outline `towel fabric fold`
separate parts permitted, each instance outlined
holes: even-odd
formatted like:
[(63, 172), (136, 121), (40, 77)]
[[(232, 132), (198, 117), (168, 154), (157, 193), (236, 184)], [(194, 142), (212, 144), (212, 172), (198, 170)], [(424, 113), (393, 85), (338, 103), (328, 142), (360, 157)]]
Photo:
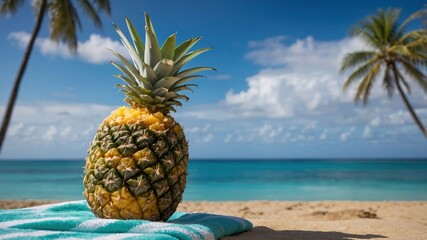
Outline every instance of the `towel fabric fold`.
[(231, 235), (250, 230), (253, 224), (245, 219), (229, 216), (224, 216), (205, 213), (189, 213), (177, 212), (166, 222), (153, 222), (142, 220), (129, 220), (101, 219), (96, 217), (89, 209), (84, 200), (82, 201), (76, 201), (45, 205), (36, 207), (0, 211), (0, 239), (56, 239), (60, 238), (83, 239), (100, 239), (104, 240), (113, 239), (140, 239), (173, 240), (180, 239), (184, 240), (191, 239), (218, 239), (224, 236)]

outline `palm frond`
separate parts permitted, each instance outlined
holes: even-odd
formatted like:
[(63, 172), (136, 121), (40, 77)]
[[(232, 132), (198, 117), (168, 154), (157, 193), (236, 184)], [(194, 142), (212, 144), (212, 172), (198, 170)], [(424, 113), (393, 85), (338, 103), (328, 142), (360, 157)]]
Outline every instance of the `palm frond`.
[(417, 29), (404, 34), (400, 39), (400, 42), (403, 43), (407, 43), (407, 41), (423, 39), (427, 38), (427, 30), (425, 29)]
[(398, 58), (401, 59), (415, 60), (422, 61), (427, 59), (426, 56), (427, 56), (425, 52), (416, 48), (412, 47), (401, 46), (401, 47), (398, 46), (390, 51), (396, 54), (397, 54)]
[(371, 47), (378, 48), (382, 47), (381, 46), (381, 44), (372, 32), (368, 32), (367, 30), (360, 26), (356, 26), (351, 29), (350, 34), (351, 36), (358, 37), (366, 44)]
[(411, 88), (409, 84), (405, 78), (404, 79), (402, 75), (399, 79), (400, 79), (400, 83), (401, 81), (405, 87), (407, 92), (410, 94), (411, 94)]
[(81, 29), (81, 24), (76, 9), (70, 0), (55, 0), (49, 2), (50, 34), (51, 39), (57, 42), (64, 42), (68, 46), (71, 51), (75, 52), (77, 49), (77, 44), (76, 27)]
[[(77, 29), (81, 30), (82, 26), (78, 12), (76, 8), (73, 4), (71, 0), (51, 0), (48, 5), (49, 13), (50, 31), (50, 35), (51, 39), (57, 42), (61, 42), (65, 43), (72, 52), (76, 52), (78, 43), (77, 38)], [(100, 18), (95, 8), (99, 10), (104, 10), (108, 15), (110, 12), (109, 0), (102, 0), (94, 1), (93, 5), (89, 0), (78, 0), (77, 2), (79, 7), (83, 10), (88, 17), (94, 22), (96, 27), (101, 27), (102, 23)]]
[(369, 29), (372, 34), (382, 46), (386, 43), (385, 26), (384, 16), (381, 11), (379, 17), (373, 16), (370, 18), (370, 21), (366, 22), (362, 25), (365, 29)]
[(395, 65), (397, 64), (393, 64), (393, 72), (395, 76), (396, 83), (400, 85), (400, 83), (403, 83), (408, 93), (412, 92), (411, 91), (411, 90), (408, 83), (407, 82), (403, 76), (400, 72), (397, 66)]
[[(417, 58), (416, 59), (422, 60), (426, 60), (427, 58), (427, 46), (423, 46), (420, 45), (416, 46), (412, 46), (410, 47), (412, 51), (416, 54)], [(414, 59), (416, 58), (411, 58)]]
[(421, 17), (425, 14), (425, 10), (424, 9), (415, 12), (408, 17), (399, 27), (397, 33), (402, 36), (408, 24), (414, 20)]
[(400, 10), (396, 9), (388, 8), (384, 17), (384, 33), (386, 37), (386, 40), (389, 45), (392, 45), (399, 41), (398, 28), (397, 20), (400, 13)]
[(111, 11), (110, 2), (109, 0), (92, 0), (94, 5), (96, 6), (98, 10), (102, 10), (105, 11), (105, 12), (108, 16), (111, 15)]
[(375, 58), (377, 55), (377, 53), (373, 51), (359, 51), (357, 52), (349, 53), (345, 55), (341, 63), (340, 73), (344, 73), (346, 70), (359, 66), (368, 62)]
[(356, 103), (360, 100), (361, 96), (365, 105), (367, 104), (369, 96), (371, 89), (372, 86), (378, 76), (380, 71), (381, 63), (377, 62), (370, 70), (368, 74), (367, 74), (359, 85), (354, 98), (354, 99)]
[(425, 74), (420, 70), (416, 67), (410, 62), (403, 60), (400, 61), (400, 62), (403, 69), (405, 73), (406, 74), (412, 79), (426, 92), (427, 92), (427, 78)]
[[(404, 85), (409, 94), (411, 90), (407, 79), (412, 79), (419, 84), (424, 91), (427, 92), (427, 79), (423, 68), (427, 67), (427, 31), (423, 29), (405, 33), (407, 25), (413, 20), (421, 16), (426, 21), (427, 12), (426, 8), (419, 12), (413, 13), (404, 23), (399, 26), (397, 21), (400, 11), (389, 8), (385, 13), (379, 9), (377, 16), (370, 17), (360, 22), (360, 24), (352, 29), (352, 35), (360, 37), (365, 43), (375, 48), (378, 53), (378, 61), (372, 62), (366, 62), (352, 73), (344, 83), (343, 88), (345, 91), (350, 84), (363, 77), (355, 93), (354, 99), (357, 104), (362, 97), (364, 104), (367, 104), (371, 89), (378, 76), (383, 75), (383, 80), (382, 84), (391, 98), (396, 86), (404, 102), (423, 134), (427, 137), (427, 133), (422, 123), (418, 118), (406, 98), (401, 86)], [(348, 54), (342, 63), (341, 72), (364, 62), (355, 56)], [(400, 69), (405, 71), (406, 80), (397, 68), (399, 63)], [(356, 61), (351, 58), (359, 59), (361, 61)]]
[(403, 58), (403, 60), (411, 64), (415, 67), (420, 68), (427, 68), (427, 57), (421, 60), (415, 59), (411, 59)]
[(395, 45), (388, 49), (388, 52), (395, 55), (396, 56), (404, 57), (412, 59), (418, 59), (418, 57), (416, 57), (416, 53), (406, 46), (404, 45)]
[(94, 22), (95, 26), (101, 28), (102, 26), (102, 22), (97, 12), (89, 1), (90, 0), (78, 0), (77, 2), (81, 8), (92, 21)]
[(388, 65), (386, 65), (384, 72), (383, 82), (383, 86), (386, 90), (389, 97), (391, 98), (394, 91), (394, 79), (392, 75), (392, 68)]
[(427, 53), (427, 31), (421, 30), (415, 30), (406, 34), (396, 43), (387, 50), (392, 53), (393, 53), (397, 56), (404, 57), (404, 58), (421, 60), (426, 59)]
[(349, 76), (344, 83), (343, 88), (344, 92), (345, 90), (346, 92), (350, 85), (364, 76), (366, 76), (373, 66), (378, 60), (376, 59), (371, 59), (371, 60), (367, 62), (361, 66), (352, 73)]
[(15, 13), (20, 7), (24, 2), (24, 0), (2, 0), (1, 4), (0, 5), (0, 15), (10, 15)]

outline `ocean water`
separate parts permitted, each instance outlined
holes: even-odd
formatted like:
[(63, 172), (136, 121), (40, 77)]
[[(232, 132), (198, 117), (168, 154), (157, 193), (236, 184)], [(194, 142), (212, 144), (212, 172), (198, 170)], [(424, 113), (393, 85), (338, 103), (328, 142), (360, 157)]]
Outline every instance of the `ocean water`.
[[(391, 160), (379, 159), (352, 160), (348, 159), (338, 160), (231, 160), (203, 160), (191, 159), (189, 165), (189, 174), (187, 178), (187, 187), (184, 194), (184, 201), (199, 200), (217, 201), (260, 200), (427, 200), (427, 159), (418, 159), (414, 160), (396, 159)], [(21, 199), (77, 200), (84, 198), (82, 194), (83, 189), (82, 180), (84, 161), (80, 160), (70, 161), (36, 161), (0, 160), (0, 199)]]

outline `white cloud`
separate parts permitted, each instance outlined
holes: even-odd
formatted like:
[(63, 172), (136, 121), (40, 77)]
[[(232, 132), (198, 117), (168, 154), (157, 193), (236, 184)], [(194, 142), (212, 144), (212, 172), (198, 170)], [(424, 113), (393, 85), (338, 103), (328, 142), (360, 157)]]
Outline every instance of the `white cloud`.
[(224, 139), (224, 143), (230, 143), (232, 140), (232, 135), (231, 134), (227, 134), (225, 138)]
[(280, 126), (274, 126), (270, 124), (265, 124), (258, 129), (258, 134), (262, 141), (264, 142), (271, 143), (276, 141), (276, 137), (280, 135), (283, 131), (283, 127), (279, 125)]
[(362, 136), (362, 138), (367, 139), (371, 138), (373, 137), (371, 128), (370, 126), (366, 126), (364, 129)]
[(11, 125), (7, 132), (8, 136), (12, 137), (17, 135), (24, 127), (24, 124), (22, 122), (18, 122), (18, 123)]
[(305, 133), (316, 129), (317, 127), (318, 122), (316, 121), (310, 121), (306, 123), (305, 122), (303, 129), (300, 131), (303, 133)]
[[(282, 144), (300, 144), (321, 142), (321, 144), (338, 143), (344, 145), (346, 141), (364, 138), (381, 142), (385, 140), (399, 142), (403, 134), (412, 134), (407, 139), (417, 136), (422, 137), (397, 95), (389, 101), (380, 83), (374, 86), (370, 102), (366, 107), (353, 105), (354, 86), (348, 93), (343, 93), (341, 87), (345, 76), (338, 75), (339, 61), (345, 53), (361, 49), (363, 46), (359, 40), (348, 38), (337, 41), (320, 42), (310, 37), (287, 43), (285, 38), (279, 37), (250, 43), (251, 48), (246, 58), (260, 65), (260, 71), (246, 79), (247, 88), (241, 91), (230, 90), (225, 95), (224, 99), (218, 103), (189, 105), (173, 115), (184, 127), (188, 140), (196, 145), (205, 143), (218, 144), (221, 139), (223, 143), (238, 143), (242, 146), (252, 143), (281, 143), (268, 145), (283, 148)], [(98, 125), (115, 107), (102, 105), (87, 104), (37, 103), (36, 104), (18, 105), (11, 128), (8, 133), (9, 146), (13, 143), (25, 143), (31, 146), (40, 146), (41, 142), (48, 144), (66, 144), (85, 151)], [(414, 88), (410, 98), (423, 122), (427, 119), (427, 98), (421, 90)], [(80, 46), (96, 47), (88, 43), (97, 41), (89, 38), (86, 45)], [(66, 58), (66, 54), (61, 56), (58, 50), (51, 53)]]
[(20, 48), (24, 49), (27, 45), (30, 40), (31, 36), (29, 33), (25, 32), (11, 32), (8, 37), (10, 39), (18, 41), (16, 42)]
[(57, 135), (58, 131), (54, 125), (50, 125), (46, 131), (41, 137), (42, 140), (51, 141), (54, 139), (55, 135)]
[[(7, 134), (7, 142), (10, 148), (21, 145), (24, 143), (36, 148), (42, 146), (65, 145), (73, 142), (79, 145), (83, 143), (88, 145), (94, 134), (96, 128), (102, 121), (106, 117), (117, 107), (97, 104), (69, 104), (54, 102), (38, 102), (25, 105), (20, 105), (15, 106), (13, 120)], [(0, 108), (0, 113), (4, 112), (4, 108)]]
[(405, 122), (409, 120), (409, 116), (407, 112), (408, 111), (398, 110), (400, 111), (392, 112), (388, 117), (388, 122), (393, 125), (401, 125), (405, 124)]
[[(128, 56), (127, 52), (125, 48), (119, 41), (115, 41), (108, 37), (103, 37), (97, 34), (91, 34), (88, 40), (81, 42), (79, 40), (76, 56), (82, 60), (89, 63), (98, 64), (108, 62), (113, 59), (113, 55), (106, 49), (108, 48), (113, 49), (123, 54), (124, 56)], [(39, 50), (43, 55), (56, 56), (61, 57), (65, 59), (70, 59), (75, 57), (68, 48), (67, 46), (61, 43), (57, 43), (52, 41), (48, 38), (38, 38), (35, 43)], [(30, 38), (30, 34), (26, 32), (14, 32), (9, 35), (9, 38), (17, 42), (18, 46), (21, 48), (25, 48), (28, 43)]]
[(238, 134), (235, 141), (237, 143), (244, 142), (245, 140), (244, 136), (242, 134)]
[(380, 125), (381, 123), (381, 118), (378, 116), (373, 119), (372, 120), (370, 123), (370, 125), (376, 127)]
[(281, 100), (282, 94), (286, 90), (282, 83), (285, 78), (282, 73), (271, 69), (261, 71), (261, 73), (248, 79), (249, 90), (234, 93), (233, 91), (229, 91), (226, 96), (225, 102), (236, 111), (240, 112), (244, 117), (258, 117), (275, 118), (290, 117), (294, 115), (294, 103), (292, 103), (293, 99), (289, 99), (290, 105)]
[(225, 101), (233, 110), (238, 111), (244, 116), (251, 117), (283, 118), (322, 113), (326, 111), (335, 111), (341, 107), (352, 102), (352, 95), (342, 93), (342, 78), (338, 73), (340, 61), (347, 52), (364, 49), (363, 45), (359, 40), (352, 38), (344, 39), (340, 41), (322, 42), (317, 42), (311, 37), (296, 40), (293, 44), (288, 46), (283, 43), (284, 37), (278, 37), (259, 42), (250, 42), (251, 51), (245, 57), (265, 67), (257, 74), (247, 79), (248, 89), (240, 92), (229, 91), (226, 96)]
[[(289, 118), (294, 119), (313, 116), (335, 117), (335, 121), (342, 116), (354, 114), (354, 109), (358, 108), (353, 103), (353, 97), (357, 86), (353, 86), (346, 92), (342, 92), (342, 85), (346, 75), (339, 75), (340, 62), (346, 53), (367, 49), (359, 39), (353, 38), (347, 38), (335, 41), (317, 41), (312, 37), (296, 40), (292, 43), (286, 44), (286, 37), (280, 36), (260, 41), (253, 41), (249, 43), (250, 50), (246, 58), (262, 66), (261, 70), (256, 74), (246, 79), (248, 87), (244, 90), (236, 92), (231, 90), (227, 93), (224, 102), (234, 115), (242, 117), (283, 118)], [(372, 106), (377, 107), (377, 113), (389, 115), (395, 109), (403, 109), (400, 100), (397, 95), (393, 100), (389, 99), (379, 80), (371, 90), (370, 103), (366, 108), (373, 112)], [(411, 98), (418, 111), (427, 107), (427, 96), (420, 89), (414, 88)], [(400, 116), (390, 116), (396, 124), (403, 121)], [(359, 116), (352, 116), (349, 120), (353, 121), (357, 118), (364, 118), (359, 114), (366, 114), (366, 112), (358, 111)], [(381, 124), (381, 117), (372, 122), (372, 124)]]
[(206, 133), (210, 128), (210, 124), (206, 124), (202, 127), (198, 126), (194, 126), (190, 128), (187, 130), (186, 131), (186, 132), (191, 133)]
[(194, 125), (190, 125), (190, 127), (186, 128), (184, 128), (184, 132), (186, 133), (187, 140), (189, 140), (189, 142), (204, 143), (209, 143), (213, 140), (214, 136), (211, 132), (212, 132), (211, 127), (211, 125), (206, 123), (203, 125), (198, 125), (200, 124)]
[(65, 137), (66, 137), (71, 133), (72, 127), (70, 126), (66, 126), (59, 134), (60, 136), (64, 138)]
[(285, 66), (292, 70), (299, 70), (303, 72), (309, 71), (312, 72), (330, 70), (337, 71), (336, 66), (339, 66), (341, 59), (346, 53), (356, 50), (366, 49), (366, 46), (359, 40), (355, 38), (346, 38), (342, 40), (320, 42), (309, 36), (304, 39), (298, 39), (290, 45), (284, 43), (286, 38), (282, 36), (277, 36), (261, 41), (251, 41), (248, 46), (252, 49), (246, 56), (247, 59), (251, 60), (260, 65), (270, 67)]
[(328, 130), (326, 129), (324, 129), (319, 138), (321, 140), (325, 140), (327, 138), (328, 134)]
[(127, 52), (124, 46), (118, 41), (114, 41), (110, 38), (101, 36), (96, 34), (91, 34), (89, 39), (85, 42), (79, 43), (78, 52), (80, 58), (88, 62), (93, 63), (100, 63), (107, 62), (112, 59), (112, 54), (106, 48), (113, 49), (121, 53), (125, 56), (127, 56)]
[(204, 143), (208, 143), (212, 141), (213, 139), (213, 134), (209, 134), (205, 136), (204, 136), (201, 141)]
[[(298, 132), (283, 133), (280, 141), (308, 141), (313, 138), (346, 141), (353, 137), (356, 129), (368, 136), (372, 133), (372, 127), (377, 127), (381, 125), (404, 125), (412, 129), (417, 129), (397, 95), (390, 101), (379, 80), (373, 87), (369, 103), (366, 107), (361, 104), (357, 106), (352, 102), (356, 86), (351, 87), (348, 92), (342, 92), (342, 85), (346, 75), (339, 75), (340, 62), (346, 53), (367, 49), (361, 41), (355, 38), (347, 38), (335, 41), (317, 41), (311, 37), (296, 40), (287, 45), (285, 37), (280, 36), (260, 41), (253, 41), (249, 43), (250, 50), (246, 58), (261, 66), (259, 72), (247, 78), (247, 89), (240, 91), (228, 90), (224, 100), (220, 104), (187, 112), (193, 116), (201, 119), (250, 121), (259, 120), (262, 127), (262, 120), (273, 122), (284, 122), (300, 125), (305, 124)], [(419, 88), (414, 88), (410, 98), (422, 120), (427, 113), (427, 97)], [(229, 141), (246, 140), (252, 137), (248, 134), (225, 138)], [(340, 132), (344, 128), (351, 128), (347, 131)], [(371, 127), (367, 130), (363, 129), (367, 125)]]
[(348, 140), (349, 140), (349, 139), (352, 135), (356, 128), (354, 126), (352, 127), (346, 131), (342, 132), (340, 135), (340, 140), (344, 142)]

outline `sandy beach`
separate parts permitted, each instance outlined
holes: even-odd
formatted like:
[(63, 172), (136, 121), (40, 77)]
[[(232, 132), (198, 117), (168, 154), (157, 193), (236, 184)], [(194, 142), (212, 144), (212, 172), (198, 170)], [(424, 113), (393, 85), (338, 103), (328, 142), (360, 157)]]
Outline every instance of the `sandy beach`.
[[(249, 239), (262, 239), (331, 240), (370, 239), (423, 240), (427, 237), (427, 201), (381, 201), (375, 202), (365, 201), (314, 201), (310, 202), (286, 201), (248, 201), (246, 202), (182, 202), (177, 210), (188, 212), (205, 212), (243, 217), (251, 221), (254, 225), (252, 231), (234, 236), (222, 238), (227, 240)], [(50, 203), (53, 201), (0, 201), (0, 208), (5, 209), (26, 207)]]

